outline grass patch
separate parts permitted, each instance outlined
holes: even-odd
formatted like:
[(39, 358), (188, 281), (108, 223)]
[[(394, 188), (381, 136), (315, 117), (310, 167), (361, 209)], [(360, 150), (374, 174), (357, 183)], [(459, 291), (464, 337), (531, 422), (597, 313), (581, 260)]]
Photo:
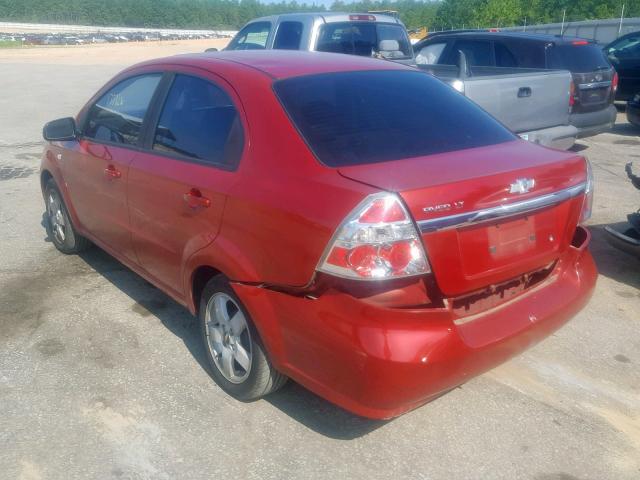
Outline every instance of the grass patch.
[(20, 48), (24, 45), (22, 41), (18, 41), (0, 40), (0, 48)]

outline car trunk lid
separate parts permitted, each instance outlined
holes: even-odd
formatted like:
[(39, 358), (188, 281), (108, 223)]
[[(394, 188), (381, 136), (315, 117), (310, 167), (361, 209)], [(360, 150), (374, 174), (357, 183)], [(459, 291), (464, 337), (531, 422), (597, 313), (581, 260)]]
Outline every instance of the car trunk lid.
[(338, 168), (340, 174), (350, 179), (400, 194), (417, 223), (438, 285), (446, 295), (455, 296), (507, 280), (546, 267), (555, 261), (570, 244), (582, 207), (582, 187), (586, 179), (585, 160), (579, 156), (538, 147), (523, 141), (514, 141), (496, 145), (390, 162)]

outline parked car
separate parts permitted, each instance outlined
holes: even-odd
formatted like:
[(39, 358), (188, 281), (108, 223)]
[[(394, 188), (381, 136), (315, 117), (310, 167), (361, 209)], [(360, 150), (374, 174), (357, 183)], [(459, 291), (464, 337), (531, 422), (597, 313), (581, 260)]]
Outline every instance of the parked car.
[(627, 102), (626, 111), (627, 118), (630, 123), (640, 128), (640, 91), (635, 94), (633, 98)]
[(616, 95), (616, 100), (626, 101), (632, 98), (635, 93), (640, 92), (640, 32), (634, 32), (623, 36), (615, 40), (606, 46), (604, 50), (619, 76), (619, 83)]
[(572, 104), (571, 84), (572, 80), (571, 72), (564, 70), (529, 69), (506, 67), (473, 67), (469, 65), (465, 53), (459, 53), (458, 66), (423, 64), (418, 64), (419, 68), (430, 73), (449, 84), (482, 107), (511, 130), (524, 139), (545, 146), (561, 149), (567, 149), (574, 145), (578, 131), (576, 127), (568, 123)]
[(561, 69), (569, 70), (572, 74), (575, 89), (570, 124), (578, 128), (578, 138), (594, 135), (611, 129), (616, 119), (616, 110), (613, 104), (619, 77), (600, 47), (592, 41), (571, 37), (564, 37), (542, 34), (529, 34), (522, 32), (491, 32), (479, 31), (475, 32), (440, 34), (426, 39), (414, 45), (417, 63), (451, 65), (456, 63), (458, 52), (463, 51), (472, 66), (486, 66)]
[(362, 13), (321, 12), (323, 13), (302, 13), (275, 15), (255, 19), (246, 24), (231, 41), (225, 50), (236, 50), (275, 49), (316, 51), (351, 54), (370, 57), (375, 56), (409, 64), (413, 63), (413, 54), (407, 31), (399, 19), (389, 15)]
[(296, 52), (260, 52), (244, 51), (169, 57), (140, 64), (118, 74), (89, 101), (76, 117), (53, 121), (44, 126), (45, 147), (40, 178), (46, 207), (46, 225), (53, 245), (64, 253), (76, 253), (93, 242), (198, 315), (211, 374), (220, 387), (241, 400), (255, 399), (276, 389), (289, 377), (336, 404), (365, 417), (388, 418), (412, 409), (500, 363), (552, 333), (585, 305), (593, 290), (598, 273), (588, 248), (590, 233), (581, 223), (590, 216), (593, 185), (588, 163), (581, 155), (543, 148), (519, 139), (475, 104), (429, 74), (404, 65), (348, 55)]
[[(605, 226), (604, 228), (607, 234), (607, 239), (611, 245), (625, 252), (640, 258), (640, 210), (627, 215), (628, 222), (621, 227)], [(625, 165), (625, 170), (627, 175), (634, 187), (640, 190), (640, 177), (633, 172), (633, 164), (629, 163)]]

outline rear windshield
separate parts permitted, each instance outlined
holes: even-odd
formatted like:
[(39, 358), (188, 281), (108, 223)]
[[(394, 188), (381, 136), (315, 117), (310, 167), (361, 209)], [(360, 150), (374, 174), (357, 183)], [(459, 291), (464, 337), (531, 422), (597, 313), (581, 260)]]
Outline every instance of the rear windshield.
[(589, 44), (585, 45), (557, 45), (550, 48), (548, 56), (549, 68), (567, 69), (575, 73), (583, 73), (612, 68), (611, 67), (601, 47), (594, 44)]
[(327, 166), (336, 167), (381, 162), (428, 155), (501, 143), (513, 140), (515, 136), (479, 107), (449, 86), (423, 72), (394, 70), (343, 72), (291, 78), (275, 82), (274, 89), (288, 114), (318, 159)]
[(411, 58), (412, 50), (403, 27), (397, 24), (370, 23), (360, 22), (340, 22), (325, 24), (321, 27), (316, 47), (317, 51), (360, 55), (365, 56), (379, 55), (385, 58)]

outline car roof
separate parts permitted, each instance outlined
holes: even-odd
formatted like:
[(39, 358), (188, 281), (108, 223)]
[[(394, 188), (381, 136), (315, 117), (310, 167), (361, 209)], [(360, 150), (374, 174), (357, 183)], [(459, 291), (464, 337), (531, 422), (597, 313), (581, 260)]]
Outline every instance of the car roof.
[(246, 50), (244, 51), (226, 51), (179, 55), (152, 60), (137, 65), (131, 68), (167, 64), (180, 65), (188, 67), (196, 67), (215, 72), (217, 67), (224, 63), (225, 69), (252, 69), (274, 79), (280, 79), (297, 76), (347, 71), (382, 70), (416, 70), (407, 66), (394, 62), (367, 57), (334, 53), (300, 51), (292, 50)]
[(437, 32), (426, 37), (425, 42), (432, 39), (453, 38), (483, 38), (497, 39), (495, 38), (511, 39), (515, 38), (520, 39), (550, 43), (563, 44), (570, 44), (575, 41), (582, 40), (586, 40), (593, 44), (592, 40), (571, 36), (564, 36), (539, 33), (532, 33), (513, 31), (502, 31), (498, 32), (482, 31), (466, 31), (460, 32), (452, 31), (446, 33), (438, 34)]
[[(279, 20), (298, 19), (302, 17), (321, 18), (326, 23), (353, 21), (348, 17), (355, 15), (371, 15), (375, 17), (375, 23), (396, 23), (401, 24), (400, 20), (390, 15), (364, 12), (302, 12), (300, 13), (289, 13), (260, 17), (252, 20), (246, 23), (253, 23), (259, 21), (268, 21), (275, 22)], [(361, 22), (366, 23), (367, 19)], [(362, 20), (354, 20), (358, 22)]]

